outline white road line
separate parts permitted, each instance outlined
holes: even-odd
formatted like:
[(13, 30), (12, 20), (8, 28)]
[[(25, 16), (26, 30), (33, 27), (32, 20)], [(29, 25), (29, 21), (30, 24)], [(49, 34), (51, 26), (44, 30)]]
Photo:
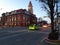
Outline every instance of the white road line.
[(1, 38), (0, 39), (1, 40), (5, 39), (10, 38), (21, 35), (28, 33), (29, 32), (24, 32), (26, 33), (16, 34), (12, 35)]
[(45, 37), (39, 42), (43, 42), (46, 38), (47, 40), (47, 37)]

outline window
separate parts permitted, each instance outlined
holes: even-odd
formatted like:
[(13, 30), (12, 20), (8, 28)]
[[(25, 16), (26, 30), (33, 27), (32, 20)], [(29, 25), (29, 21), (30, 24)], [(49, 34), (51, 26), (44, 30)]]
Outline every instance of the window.
[(12, 11), (11, 14), (14, 14), (14, 11)]
[(16, 21), (16, 17), (15, 16), (14, 21)]
[(29, 14), (29, 12), (27, 11), (24, 12), (27, 14)]
[(14, 14), (18, 13), (16, 12), (18, 11), (14, 11)]
[(1, 17), (0, 20), (1, 22)]
[(18, 12), (16, 11), (12, 11), (11, 14), (16, 14)]
[(14, 18), (14, 21), (16, 21), (16, 16), (12, 17)]
[(11, 18), (10, 21), (11, 23)]
[(12, 16), (12, 20), (13, 22), (13, 18)]
[(23, 16), (23, 20), (25, 20), (25, 16)]
[(6, 12), (5, 16), (6, 14), (6, 16), (10, 15), (9, 12)]

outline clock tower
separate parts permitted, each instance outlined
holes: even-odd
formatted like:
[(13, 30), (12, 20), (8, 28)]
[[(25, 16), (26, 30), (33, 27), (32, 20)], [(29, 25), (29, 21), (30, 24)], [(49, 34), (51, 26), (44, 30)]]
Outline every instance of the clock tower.
[(31, 2), (30, 0), (28, 7), (28, 11), (33, 14), (33, 7)]

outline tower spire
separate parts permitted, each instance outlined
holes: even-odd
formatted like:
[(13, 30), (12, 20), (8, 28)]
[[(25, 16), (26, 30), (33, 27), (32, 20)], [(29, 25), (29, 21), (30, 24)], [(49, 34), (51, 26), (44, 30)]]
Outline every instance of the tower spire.
[(31, 2), (30, 0), (28, 7), (28, 11), (33, 14), (33, 7)]

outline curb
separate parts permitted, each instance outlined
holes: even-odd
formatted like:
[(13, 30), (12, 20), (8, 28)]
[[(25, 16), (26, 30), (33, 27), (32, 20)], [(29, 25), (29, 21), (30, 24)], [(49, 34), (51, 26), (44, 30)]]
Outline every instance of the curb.
[(45, 42), (51, 44), (56, 45), (60, 45), (60, 40), (53, 40), (45, 39)]

